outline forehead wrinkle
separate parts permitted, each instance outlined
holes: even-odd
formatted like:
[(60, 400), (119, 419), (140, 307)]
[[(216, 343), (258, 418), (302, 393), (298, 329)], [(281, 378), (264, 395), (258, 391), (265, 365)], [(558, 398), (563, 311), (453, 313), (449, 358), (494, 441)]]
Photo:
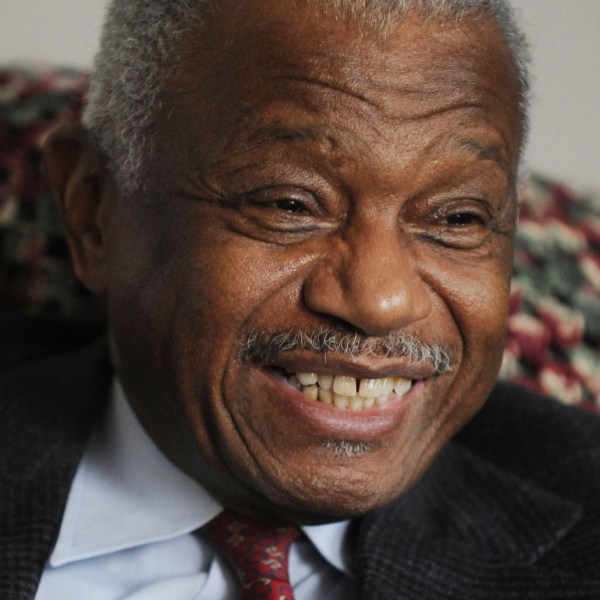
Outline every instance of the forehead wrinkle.
[[(444, 81), (440, 84), (438, 72), (435, 76), (420, 75), (416, 84), (407, 81), (415, 76), (414, 70), (399, 69), (384, 82), (362, 72), (363, 80), (359, 83), (366, 91), (362, 93), (356, 89), (340, 85), (323, 78), (307, 76), (280, 76), (279, 81), (298, 83), (330, 90), (356, 100), (362, 105), (360, 110), (357, 106), (351, 111), (356, 116), (364, 120), (365, 114), (378, 114), (380, 119), (388, 124), (396, 122), (414, 122), (455, 110), (465, 110), (474, 109), (486, 112), (486, 107), (484, 98), (492, 92), (484, 85), (479, 84), (475, 85), (472, 75), (450, 78), (444, 74)], [(422, 110), (407, 112), (404, 105), (415, 105), (415, 100), (422, 106)], [(303, 103), (310, 106), (316, 101), (308, 96), (303, 98)], [(399, 105), (398, 100), (402, 96), (407, 101)], [(472, 92), (470, 96), (464, 93), (465, 88)], [(298, 96), (294, 94), (294, 101), (298, 101)], [(349, 106), (345, 104), (345, 110), (350, 110)], [(430, 67), (429, 62), (424, 67)]]
[(336, 84), (331, 81), (326, 80), (322, 78), (305, 76), (295, 76), (290, 75), (278, 77), (280, 81), (287, 82), (295, 82), (318, 86), (324, 88), (334, 91), (356, 99), (365, 104), (376, 107), (377, 103), (369, 99), (366, 95), (354, 90), (349, 87)]
[[(394, 74), (393, 81), (380, 81), (363, 73), (362, 87), (368, 90), (368, 93), (362, 93), (347, 86), (342, 86), (323, 78), (306, 76), (280, 76), (278, 81), (304, 84), (329, 90), (359, 101), (369, 113), (378, 113), (386, 122), (402, 121), (411, 122), (437, 115), (452, 110), (475, 108), (485, 111), (485, 106), (476, 99), (467, 99), (462, 91), (465, 83), (472, 83), (469, 78), (465, 80), (452, 80), (450, 86), (430, 81), (436, 78), (428, 78), (419, 85), (411, 85), (405, 80), (414, 73), (401, 71)], [(424, 112), (412, 113), (393, 114), (388, 105), (390, 96), (394, 105), (398, 105), (398, 97), (406, 97), (408, 105), (414, 103), (413, 98), (421, 98), (424, 106)], [(435, 107), (427, 106), (432, 102), (437, 105), (441, 96), (446, 99), (442, 106)], [(362, 119), (365, 115), (356, 109), (352, 111)], [(310, 96), (304, 98), (304, 103), (312, 104), (314, 100), (310, 101)], [(452, 94), (448, 93), (448, 87), (456, 92)], [(295, 95), (294, 100), (299, 100)]]

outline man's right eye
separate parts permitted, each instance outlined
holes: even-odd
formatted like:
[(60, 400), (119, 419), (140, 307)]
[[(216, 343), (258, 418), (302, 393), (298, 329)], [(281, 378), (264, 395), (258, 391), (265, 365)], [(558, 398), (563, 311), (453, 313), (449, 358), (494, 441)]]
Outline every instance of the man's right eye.
[(246, 207), (250, 209), (262, 209), (266, 211), (274, 211), (280, 214), (301, 216), (314, 214), (319, 211), (318, 203), (314, 195), (303, 189), (281, 187), (265, 188), (240, 195), (237, 201), (240, 208)]
[(222, 214), (232, 228), (249, 237), (282, 243), (295, 243), (306, 236), (322, 229), (331, 229), (332, 221), (328, 219), (316, 194), (298, 186), (273, 186), (241, 193), (223, 198), (222, 204), (227, 210)]
[[(275, 200), (268, 203), (275, 208), (291, 213), (298, 214), (306, 214), (309, 212), (307, 208), (304, 203), (296, 199), (288, 198), (283, 199)], [(262, 201), (261, 204), (265, 204)]]

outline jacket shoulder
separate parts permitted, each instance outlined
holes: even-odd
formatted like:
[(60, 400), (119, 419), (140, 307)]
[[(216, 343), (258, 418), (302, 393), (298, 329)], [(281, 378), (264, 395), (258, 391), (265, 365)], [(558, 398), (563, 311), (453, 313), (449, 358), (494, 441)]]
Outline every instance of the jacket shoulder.
[(457, 441), (466, 446), (473, 452), (502, 468), (579, 502), (590, 497), (600, 498), (600, 416), (579, 407), (565, 405), (554, 399), (538, 394), (516, 385), (508, 383), (497, 383), (482, 410), (456, 437)]

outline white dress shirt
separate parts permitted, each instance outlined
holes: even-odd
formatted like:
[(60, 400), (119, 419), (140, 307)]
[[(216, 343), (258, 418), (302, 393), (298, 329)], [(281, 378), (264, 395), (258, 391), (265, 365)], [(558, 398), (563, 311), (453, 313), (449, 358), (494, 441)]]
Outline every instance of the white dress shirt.
[[(35, 600), (227, 600), (237, 598), (237, 581), (230, 568), (202, 537), (193, 532), (217, 515), (223, 508), (200, 485), (172, 465), (161, 453), (143, 429), (130, 407), (119, 384), (115, 383), (106, 417), (94, 430), (72, 485), (58, 539), (42, 577)], [(289, 561), (289, 573), (296, 600), (351, 600), (354, 596), (354, 579), (351, 573), (347, 537), (349, 521), (327, 525), (302, 527), (307, 539), (292, 544)]]

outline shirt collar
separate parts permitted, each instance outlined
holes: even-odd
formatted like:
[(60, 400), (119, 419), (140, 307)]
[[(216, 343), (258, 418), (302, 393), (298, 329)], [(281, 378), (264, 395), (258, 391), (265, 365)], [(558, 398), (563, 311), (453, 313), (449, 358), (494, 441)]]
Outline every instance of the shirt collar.
[[(188, 534), (204, 525), (224, 509), (201, 485), (175, 467), (160, 451), (145, 431), (130, 407), (119, 382), (115, 379), (106, 416), (93, 432), (73, 482), (67, 503), (58, 539), (50, 558), (50, 565), (54, 567)], [(347, 534), (350, 522), (344, 521), (325, 525), (305, 526), (302, 529), (323, 557), (332, 565), (346, 574), (350, 574), (350, 561)]]
[(308, 526), (303, 526), (302, 530), (323, 557), (333, 566), (344, 573), (349, 576), (353, 576), (351, 568), (351, 548), (348, 540), (349, 528), (351, 521), (342, 521), (322, 525)]
[(73, 482), (56, 546), (50, 558), (50, 565), (56, 566), (121, 550), (173, 538), (190, 532), (205, 524), (223, 509), (200, 485), (171, 464), (145, 432), (129, 405), (119, 382), (114, 383), (106, 417), (93, 432)]

